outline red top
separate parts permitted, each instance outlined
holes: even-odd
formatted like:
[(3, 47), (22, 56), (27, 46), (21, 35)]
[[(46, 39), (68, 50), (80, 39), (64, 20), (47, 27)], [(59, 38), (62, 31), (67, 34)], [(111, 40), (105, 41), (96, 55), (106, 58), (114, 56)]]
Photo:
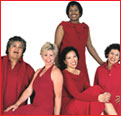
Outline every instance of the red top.
[(100, 92), (103, 92), (101, 88), (100, 87), (97, 93), (97, 90), (92, 87), (90, 87), (89, 83), (87, 81), (84, 76), (82, 72), (81, 71), (79, 75), (76, 75), (69, 72), (66, 70), (64, 70), (63, 73), (64, 78), (64, 82), (63, 97), (63, 105), (67, 103), (65, 102), (69, 102), (67, 101), (73, 98), (83, 101), (97, 101), (98, 96)]
[(88, 38), (89, 28), (87, 24), (83, 23), (74, 24), (70, 22), (67, 22), (63, 21), (59, 24), (63, 26), (64, 33), (64, 37), (63, 37), (61, 46), (60, 50), (62, 53), (62, 50), (66, 47), (72, 46), (72, 47), (76, 48), (79, 54), (80, 58), (79, 57), (79, 62), (77, 68), (82, 71), (85, 75), (87, 79), (88, 83), (89, 81), (89, 79), (86, 65), (85, 54), (85, 47), (87, 43)]
[[(81, 101), (78, 105), (78, 103), (74, 106), (78, 107), (78, 109), (82, 107), (85, 107), (85, 105), (87, 106), (86, 107), (88, 113), (87, 113), (88, 115), (90, 111), (91, 112), (93, 113), (91, 114), (95, 114), (95, 112), (98, 112), (98, 114), (101, 110), (103, 113), (104, 105), (105, 104), (99, 103), (98, 103), (99, 107), (98, 111), (95, 111), (94, 108), (95, 107), (97, 107), (97, 104), (94, 104), (99, 101), (98, 100), (98, 95), (104, 92), (99, 86), (95, 86), (91, 87), (90, 86), (82, 72), (81, 71), (79, 75), (76, 75), (67, 71), (68, 70), (63, 70), (64, 82), (63, 92), (62, 99), (62, 114), (66, 114), (65, 112), (75, 112), (73, 107), (72, 109), (71, 107), (71, 111), (68, 108), (73, 106), (74, 104), (71, 106), (72, 102), (75, 98), (75, 100)], [(84, 114), (86, 113), (82, 113), (83, 111), (83, 109), (76, 114)], [(90, 105), (86, 105), (86, 104), (89, 104), (90, 104)], [(93, 101), (94, 103), (92, 103)], [(81, 113), (79, 112), (81, 111)], [(79, 106), (76, 106), (77, 105)], [(90, 107), (91, 106), (91, 109)]]
[(114, 64), (111, 69), (112, 70), (108, 70), (107, 66), (107, 62), (103, 65), (98, 67), (96, 72), (94, 84), (97, 85), (98, 85), (106, 91), (111, 93), (111, 101), (113, 104), (118, 114), (120, 114), (120, 105), (115, 102), (116, 96), (120, 95), (120, 64), (118, 63)]
[(31, 81), (34, 74), (34, 71), (32, 67), (28, 64), (24, 62), (22, 58), (21, 58), (15, 66), (14, 69), (11, 69), (11, 63), (8, 56), (5, 56), (1, 58), (1, 69), (2, 69), (1, 71), (2, 75), (1, 79), (1, 83), (2, 87), (1, 85), (2, 94), (1, 96), (2, 100), (2, 104), (1, 106), (2, 110), (3, 110), (9, 106), (15, 103), (18, 99), (21, 94), (29, 84)]

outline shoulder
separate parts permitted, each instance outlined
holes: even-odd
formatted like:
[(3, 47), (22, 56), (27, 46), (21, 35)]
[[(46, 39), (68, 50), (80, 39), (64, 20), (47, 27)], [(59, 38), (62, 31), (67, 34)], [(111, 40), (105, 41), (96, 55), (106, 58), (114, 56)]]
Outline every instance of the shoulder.
[(25, 64), (27, 68), (28, 72), (29, 71), (35, 72), (32, 66), (29, 64), (25, 62)]
[(58, 81), (61, 80), (59, 81), (63, 80), (63, 76), (61, 70), (55, 66), (52, 68), (51, 77), (53, 81), (58, 80)]
[(69, 22), (67, 21), (63, 21), (58, 25), (58, 29), (59, 27), (63, 27), (63, 28), (69, 24)]
[(96, 74), (97, 73), (103, 72), (106, 68), (105, 69), (105, 64), (101, 64), (103, 65), (98, 66), (96, 70)]
[(7, 60), (8, 60), (7, 56), (1, 56), (1, 61), (3, 62)]
[(57, 29), (62, 29), (69, 23), (67, 21), (63, 21), (58, 25)]
[(89, 26), (84, 22), (82, 22), (82, 24), (85, 29), (89, 29)]
[(54, 74), (58, 74), (58, 73), (62, 74), (61, 70), (54, 65), (52, 69), (52, 73)]

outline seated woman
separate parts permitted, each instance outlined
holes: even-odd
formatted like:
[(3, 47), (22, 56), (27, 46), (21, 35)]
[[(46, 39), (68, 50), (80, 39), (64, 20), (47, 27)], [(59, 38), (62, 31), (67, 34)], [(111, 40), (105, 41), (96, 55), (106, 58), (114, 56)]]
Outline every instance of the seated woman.
[[(6, 109), (4, 115), (54, 115), (59, 115), (60, 113), (61, 103), (61, 99), (62, 89), (63, 79), (61, 71), (54, 65), (56, 54), (57, 56), (57, 46), (48, 42), (46, 43), (45, 43), (41, 49), (41, 56), (45, 64), (46, 65), (42, 68), (37, 70), (37, 71), (34, 76), (32, 81), (31, 82), (29, 86), (23, 93), (19, 100), (13, 105), (11, 106)], [(35, 97), (33, 103), (29, 105), (21, 106), (19, 109), (18, 107), (31, 95), (33, 90), (35, 91)]]
[[(98, 67), (96, 72), (94, 84), (97, 85), (98, 85), (105, 91), (109, 91), (111, 94), (111, 99), (110, 103), (106, 104), (111, 107), (109, 110), (111, 112), (113, 111), (113, 107), (114, 107), (118, 115), (120, 115), (120, 64), (118, 63), (120, 60), (120, 44), (112, 44), (106, 48), (105, 52), (105, 56), (107, 59), (107, 60), (104, 65)], [(113, 105), (113, 106), (111, 105), (112, 103)]]
[[(28, 63), (24, 62), (23, 57), (23, 55), (26, 50), (26, 41), (22, 38), (18, 36), (13, 36), (15, 37), (10, 38), (7, 44), (6, 53), (8, 55), (1, 57), (1, 111), (3, 115), (4, 110), (9, 106), (15, 103), (19, 98), (22, 93), (27, 87), (31, 81), (34, 74), (35, 73), (33, 69)], [(28, 104), (27, 103), (27, 101), (25, 101), (22, 105)]]
[(105, 107), (106, 101), (107, 103), (110, 99), (110, 93), (106, 92), (104, 94), (104, 92), (99, 86), (95, 86), (91, 87), (90, 86), (88, 82), (88, 80), (86, 80), (85, 76), (80, 70), (76, 69), (78, 62), (79, 57), (78, 53), (76, 49), (72, 47), (67, 47), (62, 51), (60, 65), (61, 63), (61, 68), (65, 70), (61, 71), (63, 72), (64, 80), (64, 86), (62, 98), (62, 109), (61, 114), (66, 115), (103, 115), (103, 114)]

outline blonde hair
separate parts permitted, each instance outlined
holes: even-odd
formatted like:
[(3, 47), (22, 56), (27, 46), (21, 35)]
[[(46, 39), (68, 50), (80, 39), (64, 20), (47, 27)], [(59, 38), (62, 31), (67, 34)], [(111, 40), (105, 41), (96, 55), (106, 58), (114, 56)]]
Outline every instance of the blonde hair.
[(57, 56), (58, 52), (58, 49), (56, 45), (49, 42), (46, 42), (42, 47), (40, 51), (40, 54), (43, 55), (46, 51), (51, 50), (53, 51), (55, 56)]

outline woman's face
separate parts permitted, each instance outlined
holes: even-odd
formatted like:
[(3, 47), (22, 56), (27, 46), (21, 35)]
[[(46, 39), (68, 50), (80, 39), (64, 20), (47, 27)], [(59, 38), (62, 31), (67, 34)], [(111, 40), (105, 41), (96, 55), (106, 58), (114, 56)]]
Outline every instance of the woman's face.
[(8, 50), (8, 54), (10, 58), (10, 59), (19, 60), (21, 57), (23, 53), (23, 47), (21, 42), (17, 41), (13, 42)]
[(78, 58), (75, 52), (73, 51), (71, 51), (67, 53), (64, 63), (67, 65), (67, 68), (76, 68), (76, 67), (78, 63)]
[(75, 4), (74, 6), (70, 6), (69, 11), (69, 17), (71, 21), (79, 21), (80, 15), (80, 13), (78, 8)]
[(42, 54), (42, 58), (46, 66), (50, 66), (50, 65), (54, 64), (55, 59), (55, 55), (53, 51), (51, 50), (47, 50), (46, 52)]
[(118, 50), (114, 49), (113, 49), (109, 52), (108, 57), (108, 63), (110, 64), (114, 64), (118, 62), (120, 58), (120, 52)]

